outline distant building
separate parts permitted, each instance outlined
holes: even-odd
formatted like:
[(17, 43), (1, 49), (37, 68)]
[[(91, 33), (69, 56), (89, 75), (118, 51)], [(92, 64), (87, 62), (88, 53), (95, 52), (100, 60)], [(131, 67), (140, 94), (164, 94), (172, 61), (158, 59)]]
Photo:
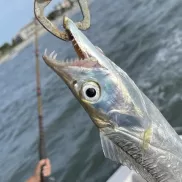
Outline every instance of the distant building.
[(55, 6), (55, 10), (60, 11), (58, 10), (66, 9), (71, 7), (71, 4), (69, 0), (64, 0), (64, 1), (60, 3)]
[(61, 6), (63, 6), (61, 7), (65, 9), (70, 8), (71, 4), (70, 1), (66, 0), (64, 0)]
[(23, 39), (22, 38), (18, 33), (12, 40), (13, 45), (16, 45), (22, 42), (23, 42)]
[(61, 10), (61, 4), (57, 4), (55, 7), (56, 12), (57, 11)]
[[(35, 25), (33, 20), (32, 22), (31, 22), (21, 29), (20, 30), (17, 34), (13, 39), (13, 43), (16, 44), (20, 43), (21, 42), (30, 38), (34, 34), (35, 30)], [(64, 12), (63, 10), (68, 9), (71, 7), (71, 2), (68, 0), (64, 0), (64, 1), (55, 6), (55, 10), (60, 11), (58, 10), (62, 10)], [(38, 29), (41, 29), (42, 27), (38, 21)]]
[[(35, 24), (33, 20), (32, 22), (31, 22), (21, 29), (20, 30), (17, 34), (13, 39), (13, 42), (16, 43), (14, 44), (19, 43), (30, 38), (34, 34), (35, 30)], [(39, 22), (38, 25), (38, 29), (42, 28)]]

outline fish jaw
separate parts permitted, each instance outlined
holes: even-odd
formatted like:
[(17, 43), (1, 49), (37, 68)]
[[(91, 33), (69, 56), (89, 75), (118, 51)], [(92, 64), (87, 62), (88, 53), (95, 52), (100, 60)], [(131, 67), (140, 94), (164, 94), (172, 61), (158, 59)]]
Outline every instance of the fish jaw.
[(100, 66), (96, 64), (98, 63), (92, 60), (94, 59), (91, 58), (83, 60), (78, 59), (67, 61), (59, 61), (55, 59), (53, 54), (47, 55), (47, 50), (46, 50), (43, 56), (43, 59), (48, 66), (54, 70), (57, 74), (59, 76), (63, 79), (68, 86), (72, 86), (76, 80), (77, 79), (81, 78), (79, 77), (77, 77), (76, 74), (80, 70), (80, 66), (84, 66), (85, 69), (88, 69), (92, 67), (93, 66)]
[(107, 59), (104, 55), (101, 49), (94, 46), (86, 37), (77, 27), (72, 20), (68, 18), (65, 16), (64, 18), (63, 25), (66, 31), (67, 31), (71, 38), (73, 46), (78, 56), (79, 57), (75, 59), (68, 62), (56, 60), (57, 54), (53, 53), (56, 51), (54, 51), (49, 55), (47, 55), (47, 50), (45, 50), (43, 57), (43, 59), (47, 65), (53, 69), (66, 83), (68, 85), (73, 82), (72, 78), (69, 75), (70, 70), (78, 70), (81, 68), (89, 68), (87, 69), (94, 67), (94, 68), (103, 67), (102, 64), (101, 58), (105, 57)]
[(73, 46), (79, 57), (83, 59), (91, 57), (93, 58), (103, 67), (110, 70), (114, 67), (113, 66), (110, 60), (106, 57), (101, 49), (93, 45), (89, 40), (77, 27), (72, 20), (67, 17), (64, 17), (64, 27), (66, 30), (70, 35), (72, 39), (72, 42)]

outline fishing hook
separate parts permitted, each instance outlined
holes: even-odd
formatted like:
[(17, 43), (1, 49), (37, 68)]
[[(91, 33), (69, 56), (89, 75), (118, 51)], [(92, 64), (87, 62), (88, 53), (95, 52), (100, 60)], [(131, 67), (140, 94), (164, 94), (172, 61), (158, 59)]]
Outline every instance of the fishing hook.
[[(71, 40), (70, 36), (69, 35), (66, 31), (61, 31), (49, 20), (44, 15), (44, 11), (45, 7), (53, 0), (35, 0), (34, 3), (34, 10), (35, 16), (42, 26), (52, 34), (57, 37), (65, 41), (67, 41)], [(87, 30), (90, 26), (90, 12), (88, 7), (88, 3), (87, 0), (78, 0), (79, 5), (83, 16), (83, 20), (80, 22), (76, 22), (76, 26), (81, 30)], [(63, 19), (63, 23), (65, 18), (65, 16)], [(64, 27), (64, 22), (63, 25)]]

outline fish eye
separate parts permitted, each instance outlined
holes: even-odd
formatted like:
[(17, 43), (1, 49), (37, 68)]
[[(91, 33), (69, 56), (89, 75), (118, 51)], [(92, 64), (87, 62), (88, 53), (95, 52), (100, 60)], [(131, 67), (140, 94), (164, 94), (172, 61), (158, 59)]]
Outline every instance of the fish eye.
[(82, 87), (82, 95), (85, 100), (91, 102), (97, 102), (100, 97), (100, 88), (98, 84), (94, 82), (86, 82)]

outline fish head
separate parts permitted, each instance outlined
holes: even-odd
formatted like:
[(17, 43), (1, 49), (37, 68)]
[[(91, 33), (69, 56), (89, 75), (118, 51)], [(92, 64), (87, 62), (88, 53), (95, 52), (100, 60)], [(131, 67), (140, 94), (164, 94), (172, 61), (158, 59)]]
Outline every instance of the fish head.
[(137, 110), (134, 105), (132, 101), (128, 92), (126, 81), (127, 77), (124, 71), (119, 73), (111, 60), (103, 53), (101, 49), (93, 45), (87, 38), (76, 26), (69, 18), (64, 18), (64, 27), (71, 37), (73, 45), (79, 57), (74, 60), (68, 62), (60, 61), (56, 60), (52, 54), (49, 57), (46, 52), (43, 57), (43, 58), (47, 65), (53, 69), (64, 81), (77, 99), (81, 104), (87, 112), (92, 120), (98, 128), (110, 127), (114, 128), (119, 126), (123, 127), (128, 130), (132, 130), (134, 129), (138, 131), (144, 130), (146, 124), (136, 119), (131, 119), (140, 114), (139, 109)]

